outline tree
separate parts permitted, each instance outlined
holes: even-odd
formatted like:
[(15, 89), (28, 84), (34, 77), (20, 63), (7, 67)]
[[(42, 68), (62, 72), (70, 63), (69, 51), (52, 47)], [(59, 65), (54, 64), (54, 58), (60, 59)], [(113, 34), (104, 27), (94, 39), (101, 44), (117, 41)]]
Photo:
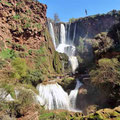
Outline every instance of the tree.
[(55, 23), (59, 23), (60, 21), (59, 17), (57, 13), (55, 13), (54, 16), (54, 21)]
[(77, 19), (73, 18), (70, 18), (69, 21), (71, 23), (75, 21)]

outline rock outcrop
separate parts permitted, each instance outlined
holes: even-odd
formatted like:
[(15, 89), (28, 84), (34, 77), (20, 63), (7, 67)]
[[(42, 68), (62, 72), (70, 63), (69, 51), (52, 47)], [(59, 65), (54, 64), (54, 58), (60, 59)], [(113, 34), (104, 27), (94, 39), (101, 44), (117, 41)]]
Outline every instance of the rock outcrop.
[[(46, 26), (46, 20), (47, 22), (46, 14), (47, 6), (38, 2), (39, 1), (31, 0), (22, 0), (18, 1), (14, 0), (1, 0), (0, 3), (0, 50), (2, 55), (0, 55), (0, 59), (4, 59), (6, 62), (6, 59), (3, 54), (6, 53), (8, 58), (7, 59), (10, 64), (12, 60), (10, 56), (12, 55), (10, 54), (14, 54), (12, 58), (20, 57), (21, 58), (25, 59), (26, 62), (30, 68), (31, 69), (36, 71), (37, 70), (39, 71), (38, 74), (45, 75), (45, 79), (47, 80), (48, 78), (47, 76), (52, 73), (53, 74), (59, 71), (55, 70), (56, 66), (57, 65), (53, 65), (53, 63), (55, 55), (55, 51), (54, 46), (52, 42), (51, 37)], [(57, 68), (60, 69), (59, 73), (62, 72), (61, 68)], [(60, 58), (58, 53), (58, 55), (58, 61)], [(61, 62), (59, 62), (60, 67), (61, 66)], [(36, 72), (33, 73), (36, 74)]]
[[(73, 38), (74, 31), (76, 31), (75, 36), (75, 40), (74, 42), (76, 46), (79, 45), (79, 41), (80, 37), (83, 38), (90, 38), (88, 39), (94, 38), (94, 36), (101, 32), (105, 32), (109, 31), (109, 30), (113, 25), (118, 23), (119, 21), (120, 15), (120, 11), (118, 11), (114, 10), (106, 14), (99, 14), (92, 16), (90, 16), (83, 18), (78, 19), (71, 23), (71, 25), (69, 22), (70, 26), (70, 39), (74, 39)], [(68, 28), (69, 30), (69, 26), (68, 24)], [(76, 29), (75, 27), (76, 25)]]
[[(18, 49), (17, 46), (14, 45), (14, 43), (25, 45), (29, 48), (38, 49), (42, 43), (43, 42), (46, 40), (45, 37), (45, 31), (46, 25), (45, 27), (46, 21), (46, 10), (47, 6), (38, 2), (31, 0), (30, 1), (24, 0), (20, 0), (19, 2), (12, 0), (5, 0), (7, 1), (1, 0), (0, 3), (0, 40), (4, 42), (6, 47), (11, 47), (14, 49)], [(9, 45), (12, 44), (11, 46)]]

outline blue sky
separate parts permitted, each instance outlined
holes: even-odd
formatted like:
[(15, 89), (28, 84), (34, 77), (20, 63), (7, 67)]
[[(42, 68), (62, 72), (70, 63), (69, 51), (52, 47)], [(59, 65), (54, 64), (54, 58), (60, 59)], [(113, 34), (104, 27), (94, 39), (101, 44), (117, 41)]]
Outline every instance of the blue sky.
[(85, 9), (87, 9), (88, 13), (88, 15), (92, 15), (100, 13), (103, 14), (101, 13), (106, 13), (114, 9), (119, 10), (120, 10), (120, 0), (38, 0), (42, 3), (47, 4), (48, 7), (47, 12), (47, 17), (53, 18), (55, 12), (56, 13), (58, 14), (61, 21), (66, 22), (71, 18), (78, 18), (87, 16), (85, 14)]

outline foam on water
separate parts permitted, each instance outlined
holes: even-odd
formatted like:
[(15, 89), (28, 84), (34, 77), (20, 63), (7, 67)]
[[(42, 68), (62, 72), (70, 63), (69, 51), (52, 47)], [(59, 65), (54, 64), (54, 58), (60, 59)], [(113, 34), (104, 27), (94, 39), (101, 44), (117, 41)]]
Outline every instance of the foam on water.
[(55, 109), (69, 109), (69, 99), (68, 94), (64, 91), (62, 87), (56, 83), (57, 84), (49, 84), (45, 85), (41, 84), (38, 85), (37, 88), (39, 92), (39, 100), (40, 104), (44, 105), (46, 109), (52, 110)]

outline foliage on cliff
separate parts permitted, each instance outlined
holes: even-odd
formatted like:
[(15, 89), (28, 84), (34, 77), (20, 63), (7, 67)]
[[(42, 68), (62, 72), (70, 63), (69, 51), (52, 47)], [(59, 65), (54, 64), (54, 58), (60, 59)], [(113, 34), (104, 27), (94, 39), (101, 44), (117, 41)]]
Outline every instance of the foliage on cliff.
[[(23, 0), (17, 1), (9, 0), (3, 1), (5, 0), (1, 0), (0, 5), (1, 8), (0, 13), (0, 47), (1, 45), (0, 52), (0, 67), (2, 71), (1, 73), (2, 79), (3, 82), (4, 80), (4, 75), (8, 76), (7, 80), (9, 77), (12, 81), (17, 81), (21, 83), (29, 83), (35, 85), (36, 85), (44, 80), (48, 80), (48, 79), (51, 75), (52, 74), (60, 73), (61, 71), (61, 62), (58, 54), (56, 59), (56, 54), (54, 48), (51, 38), (47, 29), (46, 22), (46, 12), (47, 6), (38, 2), (39, 1), (29, 0)], [(59, 63), (59, 66), (56, 70), (56, 65), (52, 63)], [(5, 72), (4, 68), (8, 70)]]
[(117, 26), (115, 25), (112, 27), (108, 33), (101, 33), (96, 36), (93, 43), (94, 51), (96, 58), (96, 63), (97, 63), (93, 70), (91, 70), (90, 74), (91, 78), (91, 82), (96, 86), (104, 90), (107, 98), (107, 102), (109, 105), (109, 107), (114, 107), (120, 104), (119, 102), (120, 96), (120, 68), (119, 70), (120, 64), (120, 52), (119, 48), (120, 44), (119, 41), (120, 39), (119, 34), (120, 28), (119, 30), (119, 25), (120, 23), (118, 23)]

